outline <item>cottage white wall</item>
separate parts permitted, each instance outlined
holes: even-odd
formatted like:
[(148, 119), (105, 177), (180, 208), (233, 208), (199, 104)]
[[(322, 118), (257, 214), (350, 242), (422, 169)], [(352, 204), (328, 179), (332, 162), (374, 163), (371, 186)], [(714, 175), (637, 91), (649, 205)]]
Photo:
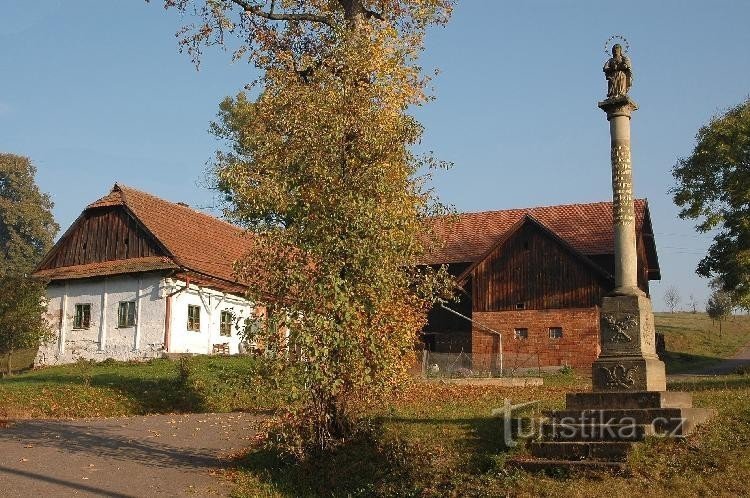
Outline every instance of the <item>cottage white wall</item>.
[[(47, 287), (48, 319), (57, 336), (39, 349), (36, 364), (54, 364), (74, 362), (80, 358), (100, 361), (110, 357), (119, 360), (136, 360), (157, 357), (162, 354), (164, 346), (164, 327), (165, 301), (161, 296), (163, 278), (158, 274), (145, 273), (140, 275), (114, 276), (113, 277), (72, 280), (65, 282), (53, 282)], [(120, 301), (136, 301), (136, 326), (118, 329), (118, 309)], [(73, 329), (76, 304), (91, 304), (90, 325), (88, 329)], [(62, 323), (60, 319), (63, 305), (65, 308)], [(105, 312), (102, 318), (102, 309), (106, 300)]]
[[(253, 307), (249, 301), (236, 296), (193, 285), (188, 285), (183, 281), (170, 281), (166, 287), (173, 290), (169, 293), (175, 293), (172, 298), (169, 352), (184, 353), (209, 354), (213, 352), (214, 345), (221, 344), (228, 344), (230, 354), (236, 354), (240, 352), (241, 338), (239, 332), (244, 320), (251, 315)], [(188, 321), (188, 305), (200, 306), (200, 331), (192, 331), (187, 329)], [(231, 311), (234, 316), (232, 331), (229, 337), (220, 335), (220, 317), (222, 311)]]

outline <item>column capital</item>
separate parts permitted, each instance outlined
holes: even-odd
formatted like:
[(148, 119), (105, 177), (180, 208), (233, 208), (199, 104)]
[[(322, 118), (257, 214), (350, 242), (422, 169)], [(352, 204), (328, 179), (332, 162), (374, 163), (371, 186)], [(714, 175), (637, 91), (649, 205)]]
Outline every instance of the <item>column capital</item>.
[(633, 111), (638, 110), (638, 105), (627, 95), (619, 95), (621, 96), (612, 97), (598, 103), (598, 107), (607, 113), (607, 119), (610, 120), (614, 117), (623, 116), (630, 118)]

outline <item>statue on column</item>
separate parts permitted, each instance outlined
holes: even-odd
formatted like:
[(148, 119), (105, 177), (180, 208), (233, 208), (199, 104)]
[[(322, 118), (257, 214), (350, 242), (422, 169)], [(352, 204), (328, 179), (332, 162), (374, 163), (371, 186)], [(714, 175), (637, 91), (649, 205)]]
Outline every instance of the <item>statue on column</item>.
[(627, 94), (632, 85), (632, 67), (630, 59), (624, 55), (620, 44), (615, 44), (612, 48), (612, 57), (604, 64), (603, 71), (608, 82), (607, 99), (628, 95)]

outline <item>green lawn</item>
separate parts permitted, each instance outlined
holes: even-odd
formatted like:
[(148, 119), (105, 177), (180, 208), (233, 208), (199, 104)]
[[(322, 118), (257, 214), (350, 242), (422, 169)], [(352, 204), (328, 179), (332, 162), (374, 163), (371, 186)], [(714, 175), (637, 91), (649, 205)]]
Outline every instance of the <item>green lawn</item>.
[(744, 345), (750, 342), (750, 315), (738, 315), (730, 318), (722, 323), (722, 332), (720, 336), (718, 323), (714, 323), (705, 313), (683, 313), (655, 313), (655, 324), (657, 332), (664, 333), (667, 352), (666, 364), (668, 373), (679, 373), (698, 370), (715, 364), (723, 359), (731, 356)]
[(196, 357), (178, 361), (159, 359), (143, 363), (132, 363), (108, 361), (97, 364), (87, 362), (39, 369), (0, 380), (0, 418), (113, 416), (155, 413), (188, 412), (222, 412), (242, 410), (263, 410), (277, 407), (281, 397), (277, 395), (285, 380), (268, 381), (261, 363), (249, 357)]

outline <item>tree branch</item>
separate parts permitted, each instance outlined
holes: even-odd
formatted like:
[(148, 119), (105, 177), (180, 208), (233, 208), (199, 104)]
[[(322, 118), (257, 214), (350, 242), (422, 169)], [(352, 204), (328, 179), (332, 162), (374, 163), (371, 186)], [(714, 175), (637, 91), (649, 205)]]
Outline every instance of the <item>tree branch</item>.
[(246, 0), (230, 0), (234, 3), (239, 6), (247, 13), (270, 20), (277, 21), (305, 21), (324, 24), (330, 27), (334, 27), (331, 19), (325, 16), (308, 13), (275, 13), (273, 10), (273, 2), (271, 9), (267, 12), (263, 10), (260, 6), (253, 5)]

